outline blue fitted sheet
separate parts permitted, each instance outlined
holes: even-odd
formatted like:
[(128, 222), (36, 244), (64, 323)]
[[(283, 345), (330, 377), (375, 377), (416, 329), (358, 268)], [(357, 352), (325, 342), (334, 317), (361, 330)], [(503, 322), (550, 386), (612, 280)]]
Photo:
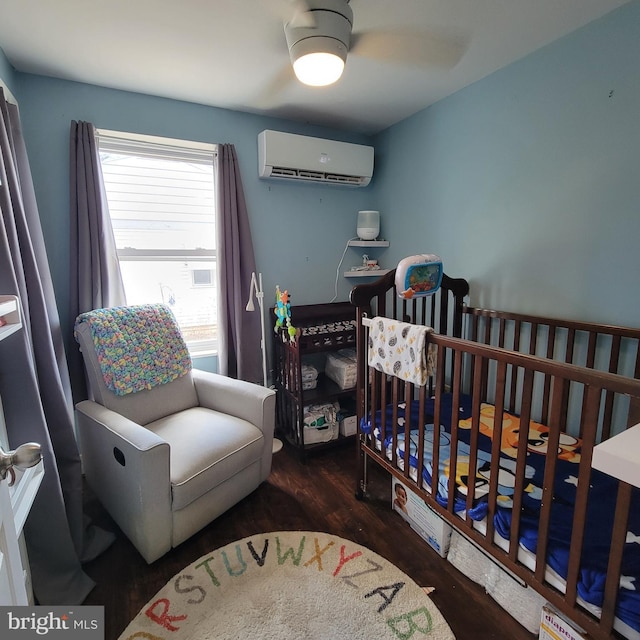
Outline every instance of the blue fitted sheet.
[[(592, 605), (602, 606), (617, 486), (617, 481), (593, 469), (578, 586), (579, 596)], [(577, 484), (580, 443), (578, 439), (563, 435), (556, 466), (547, 559), (548, 565), (563, 578), (567, 577), (570, 537)], [(520, 519), (520, 544), (532, 553), (536, 552), (546, 452), (546, 426), (531, 422), (529, 428), (528, 448), (525, 473), (526, 483)], [(640, 490), (634, 488), (628, 524), (627, 541), (624, 552), (617, 612), (617, 617), (640, 633)], [(496, 533), (509, 540), (512, 516), (511, 502), (515, 481), (515, 449), (520, 419), (505, 412), (502, 419), (502, 437), (499, 474), (499, 493), (494, 521)], [(492, 405), (482, 405), (478, 454), (475, 476), (474, 504), (467, 514), (474, 520), (483, 520), (488, 512), (487, 496), (489, 479), (492, 472), (491, 457), (493, 410)], [(469, 471), (471, 397), (463, 396), (460, 401), (454, 510), (460, 512), (466, 510), (467, 482)], [(446, 393), (441, 400), (441, 417), (438, 478), (436, 501), (447, 506), (450, 469), (452, 396)], [(422, 479), (426, 486), (431, 487), (434, 401), (430, 399), (425, 406), (425, 428)], [(392, 426), (393, 406), (386, 409), (385, 433), (381, 435), (381, 413), (377, 411), (374, 426), (369, 419), (362, 419), (361, 431), (373, 434), (389, 456), (392, 445)], [(409, 465), (416, 470), (418, 463), (418, 401), (411, 404), (411, 423), (409, 453)], [(398, 432), (396, 454), (402, 459), (405, 451), (404, 422), (407, 408), (403, 404), (398, 406)]]

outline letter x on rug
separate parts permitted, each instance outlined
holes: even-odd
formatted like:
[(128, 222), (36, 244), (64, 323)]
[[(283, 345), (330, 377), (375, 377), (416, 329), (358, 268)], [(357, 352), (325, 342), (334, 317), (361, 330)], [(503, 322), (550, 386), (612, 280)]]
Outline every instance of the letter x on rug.
[(423, 589), (391, 563), (372, 551), (351, 541), (325, 533), (290, 531), (254, 535), (206, 554), (175, 575), (143, 608), (120, 636), (120, 640), (296, 640), (456, 640), (444, 618)]

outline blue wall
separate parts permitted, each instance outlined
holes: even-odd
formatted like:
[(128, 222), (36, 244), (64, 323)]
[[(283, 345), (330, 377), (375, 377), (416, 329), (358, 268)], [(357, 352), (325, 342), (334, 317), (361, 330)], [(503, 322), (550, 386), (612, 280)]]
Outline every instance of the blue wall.
[[(69, 130), (71, 120), (86, 120), (101, 128), (209, 142), (229, 142), (236, 145), (249, 213), (258, 269), (262, 272), (267, 305), (273, 304), (276, 283), (291, 291), (293, 305), (330, 301), (334, 296), (335, 271), (347, 240), (354, 235), (358, 209), (373, 208), (372, 187), (356, 188), (259, 180), (257, 170), (257, 134), (267, 128), (361, 143), (371, 143), (367, 137), (226, 110), (32, 75), (18, 73), (18, 98), (54, 284), (63, 326), (70, 327), (73, 319), (68, 317), (69, 245)], [(338, 300), (347, 300), (351, 282), (341, 277), (338, 282)]]
[(640, 326), (640, 297), (637, 293), (640, 258), (640, 2), (634, 2), (457, 93), (380, 134), (375, 140), (379, 166), (374, 191), (378, 205), (393, 225), (387, 225), (390, 262), (414, 253), (433, 252), (442, 256), (448, 274), (470, 279), (472, 304), (512, 310)]

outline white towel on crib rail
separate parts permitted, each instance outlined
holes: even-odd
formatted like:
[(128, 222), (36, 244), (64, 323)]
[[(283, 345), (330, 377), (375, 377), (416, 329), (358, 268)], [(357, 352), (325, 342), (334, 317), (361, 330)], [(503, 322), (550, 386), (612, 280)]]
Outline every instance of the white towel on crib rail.
[(368, 364), (386, 374), (392, 375), (420, 386), (425, 385), (429, 376), (434, 375), (436, 362), (435, 345), (431, 344), (427, 345), (427, 334), (434, 330), (429, 327), (402, 322), (387, 318), (377, 316), (371, 319), (369, 332), (368, 349)]

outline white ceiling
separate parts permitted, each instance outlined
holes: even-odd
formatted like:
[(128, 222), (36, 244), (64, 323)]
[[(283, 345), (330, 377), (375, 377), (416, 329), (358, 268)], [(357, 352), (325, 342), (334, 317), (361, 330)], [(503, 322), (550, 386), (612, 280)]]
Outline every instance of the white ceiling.
[(388, 62), (388, 54), (374, 45), (366, 55), (351, 51), (342, 79), (331, 87), (313, 88), (300, 85), (292, 78), (282, 20), (290, 13), (293, 0), (0, 0), (0, 46), (15, 70), (243, 111), (253, 112), (366, 133), (375, 133), (387, 127), (626, 3), (629, 0), (350, 0), (354, 15), (354, 34), (373, 31), (403, 32), (405, 45), (408, 31), (419, 34), (421, 44), (427, 45), (420, 55), (429, 55), (429, 64), (418, 66)]

